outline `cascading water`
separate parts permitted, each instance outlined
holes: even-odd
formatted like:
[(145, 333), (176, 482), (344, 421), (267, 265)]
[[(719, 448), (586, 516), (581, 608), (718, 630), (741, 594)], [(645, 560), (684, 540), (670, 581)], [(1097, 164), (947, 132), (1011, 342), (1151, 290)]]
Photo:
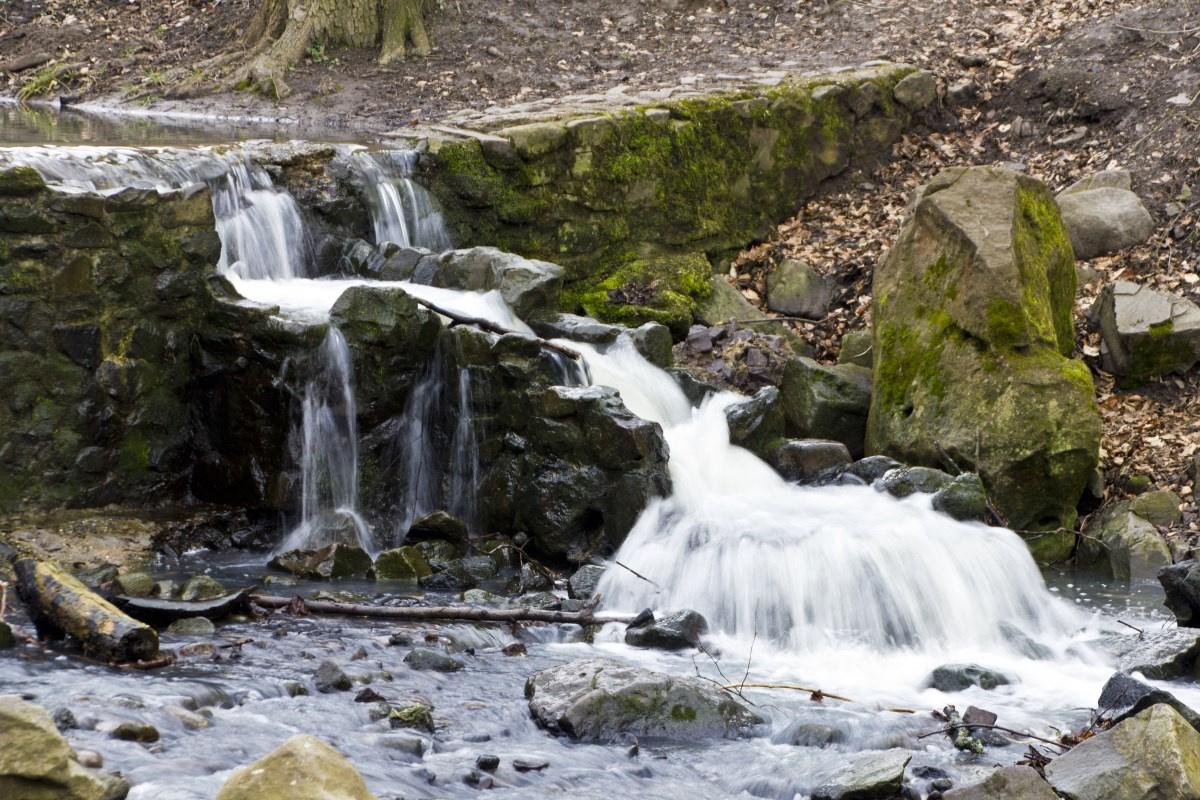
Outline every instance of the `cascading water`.
[(441, 214), (429, 193), (412, 178), (418, 155), (416, 151), (386, 150), (355, 153), (355, 162), (362, 176), (376, 243), (390, 242), (403, 246), (420, 246), (437, 253), (449, 249), (452, 245)]

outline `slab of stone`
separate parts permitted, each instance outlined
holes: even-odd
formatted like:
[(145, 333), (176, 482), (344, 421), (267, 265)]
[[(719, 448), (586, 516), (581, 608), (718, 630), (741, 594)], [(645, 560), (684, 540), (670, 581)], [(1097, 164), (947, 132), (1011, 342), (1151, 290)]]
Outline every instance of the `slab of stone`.
[(853, 462), (848, 449), (842, 442), (820, 439), (803, 439), (784, 442), (771, 454), (769, 462), (784, 479), (793, 482), (806, 483), (835, 470), (849, 466)]
[(1145, 287), (1129, 281), (1119, 280), (1105, 287), (1098, 301), (1098, 316), (1102, 339), (1102, 360), (1105, 370), (1117, 375), (1123, 386), (1135, 386), (1152, 378), (1173, 372), (1182, 374), (1190, 369), (1200, 357), (1200, 308), (1185, 298)]
[(1031, 767), (1020, 765), (1013, 765), (996, 771), (982, 782), (969, 786), (950, 790), (943, 793), (944, 800), (1058, 800), (1058, 797), (1048, 782)]
[(906, 767), (912, 756), (911, 752), (899, 748), (876, 752), (863, 752), (847, 756), (845, 764), (832, 776), (819, 785), (812, 793), (813, 800), (881, 800), (895, 796), (901, 787)]

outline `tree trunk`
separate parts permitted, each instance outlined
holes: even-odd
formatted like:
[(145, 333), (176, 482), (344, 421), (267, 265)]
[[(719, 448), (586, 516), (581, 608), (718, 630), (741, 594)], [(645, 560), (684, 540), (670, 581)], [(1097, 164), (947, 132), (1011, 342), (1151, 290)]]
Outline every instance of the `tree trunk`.
[(379, 62), (385, 65), (395, 60), (403, 60), (406, 54), (406, 43), (411, 41), (415, 54), (426, 57), (431, 51), (429, 40), (425, 29), (423, 16), (425, 0), (382, 0), (383, 31)]
[(84, 584), (57, 565), (24, 558), (16, 561), (13, 566), (17, 577), (17, 592), (26, 611), (42, 637), (60, 637), (67, 633), (78, 641), (87, 655), (110, 663), (136, 661), (153, 658), (157, 654), (159, 644), (157, 634), (152, 628), (131, 618), (87, 588)]

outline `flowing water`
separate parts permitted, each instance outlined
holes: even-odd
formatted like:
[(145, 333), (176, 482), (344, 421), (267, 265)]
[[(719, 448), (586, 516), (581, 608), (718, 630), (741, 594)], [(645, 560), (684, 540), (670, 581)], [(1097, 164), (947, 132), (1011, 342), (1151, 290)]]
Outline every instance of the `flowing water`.
[[(720, 394), (695, 410), (668, 374), (650, 365), (623, 340), (602, 348), (570, 342), (585, 354), (586, 370), (562, 378), (615, 387), (633, 413), (661, 424), (670, 448), (674, 494), (647, 507), (600, 584), (604, 608), (618, 611), (696, 609), (709, 619), (714, 647), (709, 654), (639, 651), (623, 645), (619, 626), (609, 626), (589, 645), (574, 626), (411, 626), (362, 621), (303, 619), (221, 625), (216, 653), (149, 674), (117, 672), (22, 648), (0, 657), (0, 692), (19, 692), (73, 711), (80, 727), (69, 733), (75, 745), (97, 750), (134, 782), (133, 800), (212, 798), (232, 768), (260, 757), (294, 732), (315, 733), (348, 755), (380, 797), (468, 797), (478, 792), (464, 781), (480, 753), (501, 755), (494, 794), (499, 797), (606, 798), (631, 793), (664, 798), (803, 797), (852, 752), (900, 746), (914, 750), (913, 766), (938, 766), (963, 782), (1023, 756), (1024, 745), (995, 746), (980, 760), (955, 752), (944, 740), (916, 738), (939, 727), (927, 710), (972, 703), (999, 713), (1001, 724), (1041, 735), (1082, 724), (1113, 667), (1091, 644), (1121, 618), (1144, 627), (1169, 627), (1153, 586), (1131, 592), (1052, 572), (1050, 590), (1016, 534), (938, 515), (923, 496), (898, 501), (867, 487), (799, 488), (786, 483), (750, 453), (730, 444), (724, 410), (734, 397)], [(72, 147), (0, 148), (0, 161), (30, 163), (69, 190), (177, 186), (203, 179), (213, 187), (225, 269), (238, 292), (292, 320), (329, 328), (323, 343), (296, 377), (301, 409), (295, 437), (303, 485), (299, 523), (280, 546), (314, 545), (347, 530), (372, 551), (395, 542), (414, 518), (444, 503), (433, 477), (449, 463), (455, 512), (471, 518), (479, 436), (470, 402), (478, 377), (436, 358), (411, 396), (398, 437), (397, 476), (405, 506), (392, 531), (369, 532), (357, 513), (357, 449), (353, 372), (344, 338), (329, 322), (330, 307), (349, 286), (383, 284), (365, 279), (321, 279), (312, 274), (301, 210), (260, 168), (228, 150)], [(528, 717), (522, 690), (525, 678), (542, 667), (600, 653), (680, 675), (699, 673), (716, 681), (801, 684), (854, 699), (813, 703), (805, 692), (746, 690), (770, 723), (768, 735), (746, 740), (695, 742), (644, 741), (636, 759), (617, 746), (575, 744), (540, 732)], [(412, 181), (411, 156), (354, 154), (369, 188), (375, 239), (440, 249), (448, 243), (423, 192)], [(414, 746), (414, 734), (391, 731), (343, 694), (291, 696), (328, 657), (391, 699), (421, 696), (433, 702), (440, 731)], [(528, 332), (496, 293), (465, 293), (401, 283), (408, 292), (446, 308)], [(261, 580), (265, 556), (194, 554), (160, 567), (163, 575), (209, 572), (231, 585)], [(452, 676), (409, 670), (387, 637), (398, 632), (442, 642), (468, 666)], [(924, 686), (931, 669), (946, 662), (985, 664), (1014, 679), (1008, 686), (946, 694)], [(151, 721), (164, 735), (154, 748), (111, 740), (105, 732), (126, 718)], [(338, 583), (338, 591), (365, 592), (384, 605), (410, 602), (403, 585)], [(445, 404), (454, 404), (457, 421), (445, 453), (430, 445), (432, 419)], [(803, 726), (821, 726), (837, 733), (827, 749), (789, 743)], [(545, 758), (552, 768), (522, 775), (508, 767), (514, 756)], [(512, 659), (500, 649), (520, 637), (529, 656)], [(200, 710), (209, 727), (169, 710), (179, 706)], [(1052, 658), (1030, 657), (1029, 641), (1050, 649)], [(1200, 700), (1195, 689), (1171, 686), (1187, 702)], [(324, 587), (301, 585), (288, 590), (310, 595)]]

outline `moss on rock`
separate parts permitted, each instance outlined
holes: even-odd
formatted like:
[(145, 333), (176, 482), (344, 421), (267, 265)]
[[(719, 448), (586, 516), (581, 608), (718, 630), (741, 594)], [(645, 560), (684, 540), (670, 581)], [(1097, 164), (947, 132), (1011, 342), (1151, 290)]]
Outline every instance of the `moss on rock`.
[(677, 339), (685, 336), (698, 303), (712, 295), (712, 269), (706, 258), (698, 253), (634, 260), (619, 268), (591, 290), (569, 297), (565, 303), (571, 306), (578, 305), (589, 315), (603, 321), (635, 327), (651, 321), (667, 326)]

